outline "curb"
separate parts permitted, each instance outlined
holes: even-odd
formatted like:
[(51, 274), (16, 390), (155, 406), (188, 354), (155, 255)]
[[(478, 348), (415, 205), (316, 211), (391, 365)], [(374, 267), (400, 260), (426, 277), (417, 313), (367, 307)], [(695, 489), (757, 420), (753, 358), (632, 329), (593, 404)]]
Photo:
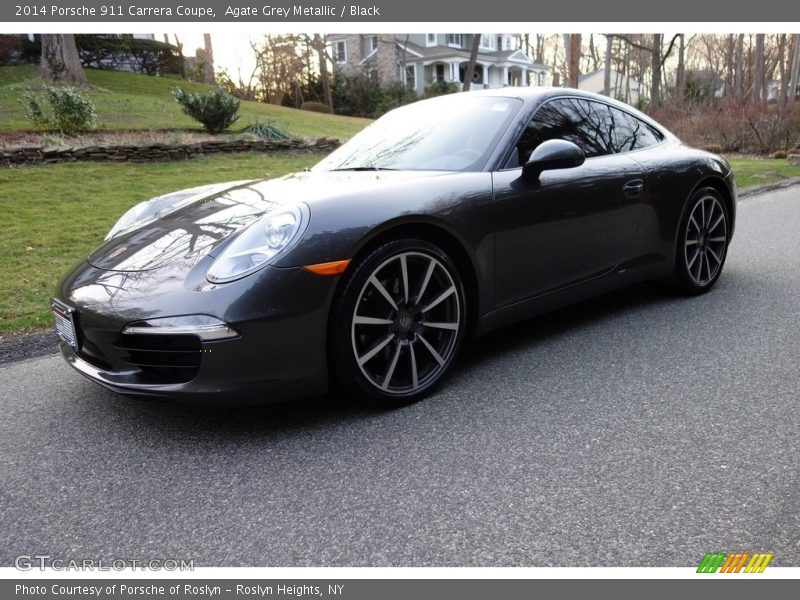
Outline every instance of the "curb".
[(54, 330), (48, 329), (31, 333), (19, 334), (13, 334), (0, 338), (0, 366), (20, 361), (50, 355), (58, 354), (58, 337)]
[(738, 198), (739, 200), (746, 199), (750, 197), (769, 192), (791, 187), (800, 184), (800, 177), (794, 177), (777, 182), (751, 187), (744, 190), (739, 193)]

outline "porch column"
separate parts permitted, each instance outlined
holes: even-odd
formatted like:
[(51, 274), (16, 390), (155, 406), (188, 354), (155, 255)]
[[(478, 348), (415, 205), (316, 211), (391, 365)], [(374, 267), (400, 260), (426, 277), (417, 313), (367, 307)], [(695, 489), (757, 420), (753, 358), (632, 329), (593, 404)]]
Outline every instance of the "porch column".
[(502, 86), (504, 87), (509, 85), (508, 71), (508, 67), (504, 66), (502, 69)]

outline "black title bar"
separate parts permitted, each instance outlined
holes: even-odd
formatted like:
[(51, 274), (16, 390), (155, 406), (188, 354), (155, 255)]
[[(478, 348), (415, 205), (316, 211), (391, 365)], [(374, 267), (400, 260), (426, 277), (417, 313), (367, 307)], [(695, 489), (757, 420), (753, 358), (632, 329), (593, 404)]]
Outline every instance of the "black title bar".
[(631, 22), (734, 23), (773, 22), (788, 23), (800, 21), (800, 3), (783, 0), (761, 0), (756, 3), (720, 3), (715, 0), (672, 0), (668, 2), (643, 2), (639, 0), (575, 0), (571, 2), (521, 2), (517, 0), (493, 0), (489, 2), (473, 0), (381, 0), (356, 2), (228, 0), (54, 0), (13, 0), (0, 3), (0, 20), (4, 23), (32, 23), (79, 22), (102, 23), (147, 22), (194, 22), (203, 23), (226, 22), (259, 23), (290, 22), (328, 22), (332, 23), (365, 22), (429, 22), (433, 23), (468, 22), (477, 23), (498, 22), (531, 23), (554, 22)]

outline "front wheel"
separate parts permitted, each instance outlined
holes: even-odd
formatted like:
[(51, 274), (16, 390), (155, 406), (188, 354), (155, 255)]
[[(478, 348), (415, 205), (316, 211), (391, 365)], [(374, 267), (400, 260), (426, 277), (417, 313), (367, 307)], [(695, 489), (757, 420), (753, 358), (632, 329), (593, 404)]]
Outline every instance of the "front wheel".
[(464, 336), (466, 318), (463, 286), (458, 270), (450, 258), (439, 247), (424, 240), (394, 240), (381, 245), (355, 264), (333, 305), (331, 316), (329, 349), (332, 368), (344, 390), (360, 400), (386, 407), (400, 406), (420, 400), (442, 379), (455, 358)]
[(721, 274), (726, 257), (728, 244), (730, 237), (730, 227), (727, 208), (719, 193), (714, 188), (702, 188), (692, 195), (682, 220), (677, 240), (675, 272), (673, 278), (678, 287), (691, 294), (700, 294), (710, 290)]

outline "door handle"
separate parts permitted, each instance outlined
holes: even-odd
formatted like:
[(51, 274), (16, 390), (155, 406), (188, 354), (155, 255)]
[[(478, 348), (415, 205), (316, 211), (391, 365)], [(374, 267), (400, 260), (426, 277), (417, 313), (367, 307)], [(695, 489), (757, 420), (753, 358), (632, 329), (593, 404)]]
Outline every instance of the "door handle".
[(623, 189), (623, 193), (625, 197), (630, 199), (639, 197), (642, 193), (644, 189), (644, 181), (641, 179), (635, 179), (628, 182), (624, 184)]

